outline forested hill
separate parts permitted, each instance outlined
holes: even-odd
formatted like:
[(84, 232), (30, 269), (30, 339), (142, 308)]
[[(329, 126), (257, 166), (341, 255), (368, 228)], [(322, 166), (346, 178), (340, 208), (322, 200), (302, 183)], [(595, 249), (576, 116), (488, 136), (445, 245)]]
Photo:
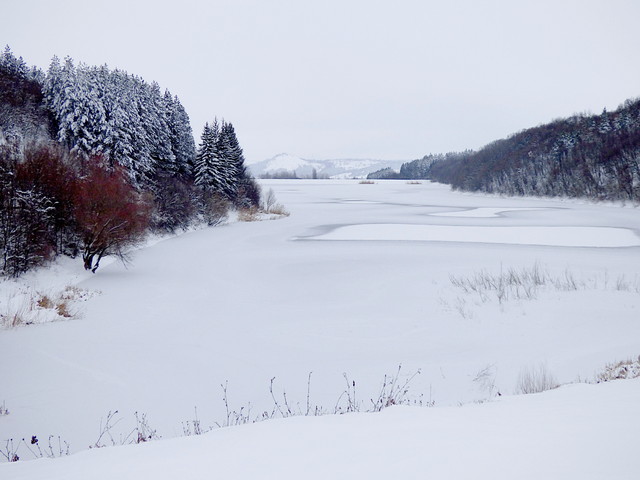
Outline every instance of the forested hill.
[(525, 130), (504, 139), (496, 141), (475, 152), (471, 151), (444, 155), (431, 155), (404, 165), (396, 178), (426, 178), (451, 185), (454, 189), (514, 195), (564, 196), (597, 199), (640, 201), (640, 99), (627, 101), (614, 112), (603, 111), (601, 115), (577, 115)]

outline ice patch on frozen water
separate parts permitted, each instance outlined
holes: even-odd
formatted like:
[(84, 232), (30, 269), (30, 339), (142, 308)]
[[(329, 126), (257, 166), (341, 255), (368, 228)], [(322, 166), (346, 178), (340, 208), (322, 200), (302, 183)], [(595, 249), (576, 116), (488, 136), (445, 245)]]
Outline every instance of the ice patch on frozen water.
[(548, 208), (534, 208), (536, 207), (528, 208), (510, 208), (480, 207), (478, 208), (472, 208), (459, 211), (435, 213), (431, 214), (431, 216), (450, 217), (479, 218), (492, 218), (499, 217), (501, 213), (519, 211), (533, 211), (548, 210)]
[(372, 241), (424, 241), (509, 244), (572, 247), (629, 247), (640, 246), (640, 238), (631, 230), (622, 228), (600, 227), (586, 227), (514, 226), (509, 227), (489, 226), (460, 226), (397, 224), (359, 224), (339, 227), (322, 234), (305, 238), (315, 240)]
[(339, 203), (356, 204), (378, 204), (381, 202), (367, 200), (359, 199), (342, 199), (338, 200)]

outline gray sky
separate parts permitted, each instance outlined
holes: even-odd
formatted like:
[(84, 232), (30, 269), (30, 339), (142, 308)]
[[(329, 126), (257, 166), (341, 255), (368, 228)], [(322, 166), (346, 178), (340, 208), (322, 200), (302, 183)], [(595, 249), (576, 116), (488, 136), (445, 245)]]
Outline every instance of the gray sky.
[(54, 54), (90, 64), (107, 64), (154, 81), (178, 95), (189, 114), (197, 143), (204, 123), (217, 115), (233, 123), (249, 163), (283, 152), (315, 159), (340, 158), (415, 159), (427, 154), (479, 147), (517, 131), (578, 112), (614, 109), (627, 98), (640, 96), (640, 27), (640, 2), (636, 0), (437, 1), (318, 0), (311, 1), (261, 0), (88, 1), (3, 0), (0, 40), (31, 65), (47, 68)]

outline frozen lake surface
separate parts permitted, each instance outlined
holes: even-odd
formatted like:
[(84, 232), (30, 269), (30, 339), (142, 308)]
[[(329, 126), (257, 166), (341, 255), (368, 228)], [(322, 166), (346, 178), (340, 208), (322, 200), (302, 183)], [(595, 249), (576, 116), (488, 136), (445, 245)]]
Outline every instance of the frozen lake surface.
[[(332, 409), (345, 386), (345, 376), (357, 382), (357, 398), (366, 405), (377, 393), (383, 376), (401, 368), (407, 374), (422, 371), (410, 384), (414, 400), (446, 407), (513, 394), (521, 370), (544, 364), (560, 383), (592, 378), (606, 363), (637, 356), (640, 351), (639, 239), (640, 213), (637, 208), (546, 199), (506, 198), (450, 192), (447, 186), (394, 181), (360, 184), (356, 181), (261, 181), (264, 189), (272, 188), (292, 215), (279, 220), (232, 224), (183, 234), (137, 251), (129, 268), (113, 262), (92, 275), (84, 273), (80, 260), (59, 262), (51, 271), (28, 277), (38, 291), (52, 291), (72, 282), (95, 294), (79, 306), (84, 311), (80, 319), (0, 331), (0, 399), (12, 413), (0, 418), (0, 439), (60, 435), (69, 441), (74, 451), (85, 449), (96, 440), (101, 421), (109, 411), (119, 410), (122, 420), (113, 434), (127, 433), (135, 425), (134, 412), (143, 412), (162, 437), (181, 436), (184, 421), (193, 418), (195, 406), (203, 425), (212, 425), (226, 416), (220, 385), (228, 381), (228, 399), (233, 409), (250, 402), (255, 415), (273, 407), (268, 385), (273, 377), (276, 394), (285, 390), (292, 405), (305, 405), (309, 385), (312, 403)], [(507, 270), (526, 271), (536, 266), (554, 280), (527, 297), (513, 291), (509, 298), (465, 292), (451, 282), (452, 278), (472, 278), (480, 272), (495, 276)], [(2, 284), (6, 304), (9, 290), (23, 288), (11, 281)]]

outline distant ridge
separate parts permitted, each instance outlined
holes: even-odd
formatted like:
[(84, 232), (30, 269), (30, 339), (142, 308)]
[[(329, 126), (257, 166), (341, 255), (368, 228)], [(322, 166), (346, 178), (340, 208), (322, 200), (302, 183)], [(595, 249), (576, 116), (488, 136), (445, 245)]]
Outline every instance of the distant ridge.
[(288, 178), (312, 178), (315, 170), (315, 176), (322, 178), (365, 178), (371, 172), (384, 168), (399, 168), (405, 162), (373, 159), (349, 159), (315, 160), (305, 159), (286, 153), (281, 153), (271, 158), (249, 165), (248, 168), (255, 177), (273, 176), (277, 177)]
[(615, 200), (640, 202), (640, 98), (627, 100), (613, 112), (605, 110), (599, 115), (578, 114), (518, 132), (506, 138), (492, 142), (477, 151), (452, 152), (444, 154), (429, 154), (420, 159), (403, 164), (399, 170), (383, 168), (369, 174), (371, 179), (426, 179), (451, 185), (454, 190), (475, 191), (512, 196), (546, 196), (587, 198), (595, 200)]

